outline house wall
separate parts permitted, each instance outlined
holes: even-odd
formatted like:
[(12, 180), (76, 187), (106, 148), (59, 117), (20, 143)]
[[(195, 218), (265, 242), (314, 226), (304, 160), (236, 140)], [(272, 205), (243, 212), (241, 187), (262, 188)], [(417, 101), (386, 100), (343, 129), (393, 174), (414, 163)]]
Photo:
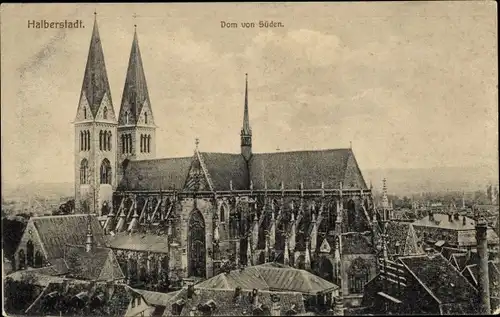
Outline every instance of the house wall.
[[(44, 252), (42, 248), (42, 244), (40, 240), (39, 236), (34, 225), (32, 221), (29, 221), (24, 232), (14, 255), (14, 260), (13, 267), (14, 271), (19, 269), (19, 254), (20, 250), (23, 250), (26, 258), (27, 254), (27, 245), (28, 241), (33, 241), (34, 250), (33, 254), (36, 255), (37, 250), (43, 255), (43, 261), (42, 266), (48, 266), (48, 261)], [(27, 260), (25, 260), (26, 266), (27, 264)]]

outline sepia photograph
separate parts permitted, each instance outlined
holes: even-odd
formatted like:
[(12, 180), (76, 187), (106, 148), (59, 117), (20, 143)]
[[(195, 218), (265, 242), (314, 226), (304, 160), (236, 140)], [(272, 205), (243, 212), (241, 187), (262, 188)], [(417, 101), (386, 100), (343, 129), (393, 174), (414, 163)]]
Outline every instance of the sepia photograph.
[(1, 74), (2, 308), (4, 316), (152, 317), (157, 316), (353, 316), (394, 315), (492, 315), (500, 313), (500, 244), (498, 126), (498, 44), (497, 3), (493, 1), (404, 1), (399, 2), (133, 3), (66, 3), (38, 4), (4, 3), (0, 6)]

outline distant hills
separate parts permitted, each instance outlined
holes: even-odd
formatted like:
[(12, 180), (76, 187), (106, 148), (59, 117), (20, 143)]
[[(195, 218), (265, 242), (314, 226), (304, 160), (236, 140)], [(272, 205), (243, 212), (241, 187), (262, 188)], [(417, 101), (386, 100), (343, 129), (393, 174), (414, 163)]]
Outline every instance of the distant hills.
[(31, 197), (35, 198), (54, 199), (58, 200), (63, 197), (74, 197), (74, 183), (70, 182), (65, 182), (63, 183), (31, 183), (27, 184), (17, 185), (2, 184), (2, 198), (10, 200), (23, 200), (27, 199)]
[[(499, 180), (498, 167), (493, 166), (479, 166), (477, 167), (448, 167), (426, 168), (390, 169), (370, 169), (362, 170), (363, 175), (368, 186), (372, 180), (374, 190), (378, 192), (382, 190), (382, 180), (385, 176), (387, 180), (388, 191), (390, 194), (403, 195), (414, 194), (422, 192), (465, 191), (469, 191), (486, 190), (487, 185), (491, 183), (498, 184)], [(25, 199), (28, 197), (39, 197), (49, 199), (58, 199), (62, 197), (70, 197), (74, 196), (74, 186), (72, 182), (66, 182), (64, 183), (33, 183), (13, 186), (8, 184), (2, 184), (2, 195), (3, 199)]]
[(426, 168), (400, 169), (376, 169), (362, 170), (363, 175), (368, 186), (371, 180), (375, 191), (381, 191), (383, 178), (387, 179), (388, 193), (399, 195), (415, 194), (425, 192), (463, 191), (468, 192), (480, 190), (486, 191), (488, 184), (498, 184), (499, 180), (498, 167), (492, 166), (477, 166), (475, 167), (448, 167)]

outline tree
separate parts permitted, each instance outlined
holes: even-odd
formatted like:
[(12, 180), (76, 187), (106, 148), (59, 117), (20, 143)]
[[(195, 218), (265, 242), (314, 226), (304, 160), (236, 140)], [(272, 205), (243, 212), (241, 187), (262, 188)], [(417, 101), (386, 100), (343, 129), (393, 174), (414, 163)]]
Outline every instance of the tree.
[(26, 272), (22, 274), (20, 281), (15, 281), (11, 278), (7, 278), (5, 282), (6, 311), (13, 313), (19, 313), (24, 311), (28, 306), (32, 304), (35, 299), (38, 295), (37, 288), (35, 284), (35, 279), (33, 275)]

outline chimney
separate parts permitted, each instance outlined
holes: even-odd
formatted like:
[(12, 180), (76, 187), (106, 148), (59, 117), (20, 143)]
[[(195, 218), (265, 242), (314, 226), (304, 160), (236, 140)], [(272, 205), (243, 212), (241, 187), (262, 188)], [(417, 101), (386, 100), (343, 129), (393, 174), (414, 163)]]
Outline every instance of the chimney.
[(280, 298), (276, 295), (273, 294), (271, 298), (272, 301), (270, 315), (273, 316), (280, 316), (281, 314)]
[(255, 307), (259, 306), (259, 296), (258, 291), (257, 289), (253, 289), (252, 294), (252, 305)]
[(401, 244), (398, 240), (395, 245), (396, 256), (397, 255), (401, 255)]
[(479, 294), (480, 310), (480, 314), (489, 315), (491, 312), (490, 300), (489, 283), (488, 251), (487, 238), (487, 223), (482, 219), (478, 221), (475, 227), (476, 231), (477, 251), (479, 256), (479, 281), (478, 286)]
[(240, 288), (239, 286), (235, 288), (235, 290), (234, 294), (233, 299), (236, 300), (239, 298), (240, 298), (241, 294), (241, 286)]
[(194, 285), (195, 284), (189, 284), (187, 290), (187, 297), (188, 299), (192, 299), (193, 296), (195, 292)]

